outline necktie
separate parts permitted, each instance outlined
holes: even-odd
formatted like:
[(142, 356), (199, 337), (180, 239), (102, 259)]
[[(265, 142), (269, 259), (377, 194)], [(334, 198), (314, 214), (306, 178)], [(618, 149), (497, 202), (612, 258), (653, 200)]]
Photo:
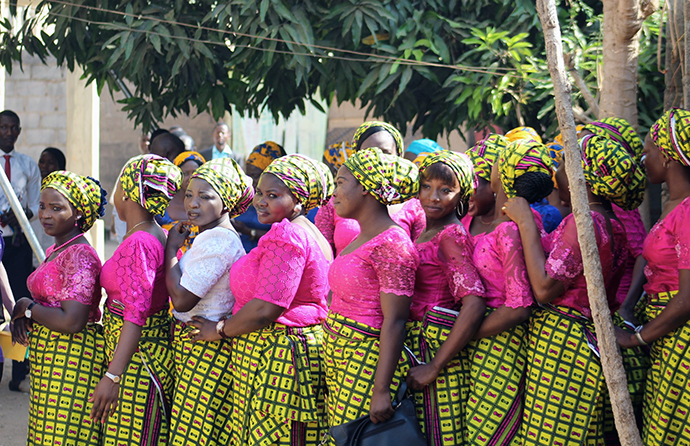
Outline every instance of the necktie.
[(4, 155), (5, 161), (5, 169), (4, 167), (5, 173), (9, 181), (11, 181), (11, 166), (10, 162), (11, 156), (9, 155)]

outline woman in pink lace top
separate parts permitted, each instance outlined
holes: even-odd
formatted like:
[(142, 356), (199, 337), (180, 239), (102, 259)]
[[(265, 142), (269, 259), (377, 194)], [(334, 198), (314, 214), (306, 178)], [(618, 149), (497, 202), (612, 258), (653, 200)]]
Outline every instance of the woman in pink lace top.
[(460, 223), (459, 219), (467, 209), (469, 198), (475, 190), (476, 180), (471, 162), (466, 155), (443, 150), (429, 155), (420, 163), (420, 186), (419, 199), (426, 215), (426, 230), (417, 238), (415, 246), (420, 257), (420, 264), (416, 272), (415, 290), (411, 305), (406, 344), (422, 363), (408, 370), (407, 382), (413, 390), (417, 409), (417, 417), (430, 445), (451, 445), (464, 444), (466, 435), (464, 410), (469, 369), (466, 358), (460, 353), (473, 337), (483, 318), (486, 307), (483, 298), (484, 286), (472, 260), (473, 244), (467, 231)]
[[(605, 437), (615, 433), (605, 431), (605, 420), (611, 408), (601, 403), (607, 398), (589, 305), (581, 255), (573, 215), (568, 215), (551, 235), (552, 250), (548, 256), (538, 246), (539, 236), (525, 200), (514, 199), (505, 204), (505, 212), (519, 227), (530, 282), (536, 299), (542, 306), (530, 319), (525, 408), (522, 430), (524, 445), (541, 445), (549, 438), (549, 443), (560, 442), (566, 444), (574, 438), (578, 438), (578, 444), (607, 444)], [(644, 189), (644, 177), (634, 159), (619, 143), (598, 136), (588, 135), (580, 140), (583, 168), (603, 273), (611, 310), (615, 311), (621, 303), (616, 300), (616, 290), (627, 258), (628, 248), (624, 229), (615, 219), (609, 201), (623, 205)], [(556, 173), (559, 194), (562, 201), (568, 203), (570, 199), (567, 178), (562, 163)]]
[(101, 443), (102, 427), (100, 421), (89, 418), (92, 407), (88, 399), (105, 370), (104, 343), (101, 327), (94, 324), (100, 319), (99, 305), (101, 297), (99, 278), (101, 267), (100, 259), (83, 235), (103, 213), (106, 195), (97, 181), (65, 171), (55, 171), (44, 179), (39, 204), (38, 217), (47, 235), (54, 237), (56, 243), (46, 251), (47, 258), (28, 278), (27, 285), (33, 300), (24, 297), (17, 302), (14, 312), (14, 334), (17, 341), (26, 344), (26, 325), (33, 327), (29, 335), (31, 370), (31, 393), (27, 444), (34, 445), (70, 444), (87, 446)]
[(357, 220), (362, 230), (358, 236), (334, 261), (329, 271), (329, 282), (333, 295), (329, 314), (325, 324), (324, 356), (328, 389), (328, 421), (330, 426), (335, 426), (368, 414), (374, 422), (380, 422), (392, 417), (391, 393), (395, 393), (409, 366), (409, 360), (399, 363), (411, 297), (414, 291), (414, 276), (419, 260), (415, 249), (408, 235), (389, 217), (387, 205), (404, 202), (416, 194), (418, 187), (418, 172), (416, 166), (403, 158), (383, 154), (378, 148), (371, 148), (356, 153), (339, 169), (334, 197), (334, 206), (339, 216)]
[(106, 373), (95, 388), (92, 416), (104, 423), (104, 444), (167, 445), (169, 426), (169, 402), (172, 391), (174, 367), (170, 339), (169, 299), (165, 281), (165, 254), (166, 234), (154, 220), (154, 215), (162, 215), (182, 182), (182, 174), (179, 168), (163, 158), (151, 154), (134, 157), (128, 161), (118, 179), (113, 200), (119, 216), (127, 225), (126, 236), (108, 261), (102, 266), (101, 283), (108, 296), (104, 312), (104, 331), (106, 343), (106, 356), (109, 363)]
[(301, 155), (287, 155), (272, 162), (261, 175), (253, 201), (260, 223), (272, 225), (270, 230), (260, 239), (257, 247), (233, 264), (230, 271), (230, 287), (235, 298), (232, 317), (217, 324), (195, 315), (191, 324), (200, 329), (197, 339), (212, 340), (231, 337), (233, 394), (232, 433), (231, 443), (235, 445), (277, 444), (318, 445), (326, 433), (325, 404), (325, 386), (320, 349), (323, 337), (321, 323), (326, 316), (328, 288), (326, 274), (332, 258), (328, 243), (316, 228), (305, 216), (308, 211), (323, 204), (331, 195), (333, 188), (332, 174), (324, 164)]
[(651, 128), (644, 145), (645, 161), (649, 181), (654, 184), (667, 183), (669, 198), (663, 209), (659, 220), (653, 227), (644, 243), (642, 255), (646, 263), (644, 270), (647, 281), (644, 288), (648, 295), (645, 324), (638, 327), (633, 334), (620, 329), (616, 333), (620, 346), (627, 347), (651, 344), (651, 367), (647, 374), (643, 414), (643, 443), (648, 444), (682, 444), (690, 442), (690, 413), (685, 406), (690, 394), (687, 384), (688, 369), (690, 369), (690, 305), (690, 232), (687, 227), (690, 216), (690, 111), (673, 109), (666, 112)]

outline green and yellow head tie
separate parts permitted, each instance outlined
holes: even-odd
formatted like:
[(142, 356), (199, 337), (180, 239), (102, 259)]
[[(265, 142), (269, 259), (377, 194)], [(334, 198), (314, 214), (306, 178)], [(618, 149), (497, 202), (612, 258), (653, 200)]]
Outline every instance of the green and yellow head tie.
[(381, 203), (387, 205), (402, 203), (415, 196), (419, 189), (419, 171), (413, 163), (401, 157), (384, 154), (379, 148), (369, 148), (355, 153), (352, 157), (345, 162), (344, 166), (350, 171), (360, 184)]
[(205, 163), (196, 170), (191, 177), (191, 179), (197, 178), (202, 179), (209, 183), (219, 195), (224, 205), (229, 210), (229, 218), (233, 218), (243, 214), (252, 203), (254, 192), (252, 185), (252, 179), (245, 174), (233, 159), (229, 158), (218, 158)]
[(632, 155), (636, 163), (640, 164), (642, 157), (644, 144), (635, 130), (625, 119), (617, 118), (606, 118), (593, 122), (584, 126), (584, 130), (588, 130), (596, 135), (611, 139), (619, 143)]
[(334, 188), (334, 181), (329, 168), (323, 163), (300, 154), (290, 154), (274, 160), (265, 170), (263, 174), (271, 173), (281, 180), (302, 204), (305, 212), (325, 204), (332, 195)]
[(124, 167), (118, 179), (126, 197), (139, 204), (150, 213), (154, 215), (163, 215), (171, 200), (181, 185), (183, 176), (181, 170), (167, 159), (151, 154), (145, 154), (131, 158)]
[(54, 171), (42, 180), (41, 192), (47, 188), (54, 189), (62, 195), (78, 210), (82, 212), (82, 217), (78, 222), (79, 228), (84, 232), (88, 231), (94, 224), (97, 219), (105, 215), (106, 193), (103, 189), (98, 181), (90, 177), (83, 176), (67, 171)]
[(491, 170), (493, 165), (498, 157), (499, 153), (505, 149), (510, 142), (502, 136), (497, 134), (492, 134), (485, 139), (479, 142), (466, 152), (473, 164), (477, 176), (489, 182), (491, 181)]
[(475, 192), (477, 185), (477, 181), (472, 163), (467, 155), (446, 150), (442, 150), (430, 154), (424, 158), (419, 167), (420, 178), (426, 168), (437, 163), (442, 163), (448, 166), (455, 175), (459, 184), (461, 190), (460, 194), (463, 201), (469, 199)]
[(276, 159), (286, 155), (285, 151), (281, 146), (276, 143), (271, 141), (268, 141), (254, 147), (246, 162), (247, 165), (252, 165), (263, 171), (272, 162)]
[(523, 139), (510, 143), (499, 155), (498, 161), (498, 166), (501, 182), (508, 198), (516, 197), (515, 180), (525, 173), (530, 172), (542, 172), (552, 177), (553, 173), (553, 163), (545, 146), (533, 140), (527, 140)]
[(593, 193), (609, 200), (624, 209), (629, 210), (637, 208), (642, 202), (646, 185), (646, 178), (643, 171), (625, 147), (612, 139), (594, 135), (587, 135), (579, 141), (582, 158), (583, 171), (585, 179), (590, 186)]
[(505, 134), (505, 138), (510, 142), (515, 142), (521, 140), (532, 140), (537, 142), (541, 144), (542, 142), (541, 137), (534, 128), (530, 127), (518, 127), (511, 130)]
[(361, 125), (356, 131), (353, 138), (352, 145), (355, 152), (361, 150), (361, 144), (372, 135), (381, 131), (386, 131), (394, 138), (396, 146), (396, 154), (399, 156), (403, 156), (404, 148), (403, 138), (399, 130), (390, 124), (380, 121), (368, 121)]
[(657, 120), (650, 130), (650, 134), (654, 143), (665, 156), (670, 159), (676, 161), (685, 166), (690, 166), (690, 111), (675, 108), (665, 112), (661, 118)]
[(354, 154), (354, 150), (350, 142), (346, 141), (341, 141), (327, 147), (323, 155), (324, 160), (327, 165), (336, 171), (343, 165), (346, 160)]

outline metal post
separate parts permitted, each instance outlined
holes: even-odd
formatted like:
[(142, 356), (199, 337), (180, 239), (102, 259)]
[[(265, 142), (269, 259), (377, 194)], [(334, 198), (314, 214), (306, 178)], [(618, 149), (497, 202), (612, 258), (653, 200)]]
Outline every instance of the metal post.
[(39, 262), (43, 262), (45, 259), (45, 254), (40, 244), (18, 199), (3, 169), (0, 169), (0, 186), (5, 194), (16, 217), (31, 247)]

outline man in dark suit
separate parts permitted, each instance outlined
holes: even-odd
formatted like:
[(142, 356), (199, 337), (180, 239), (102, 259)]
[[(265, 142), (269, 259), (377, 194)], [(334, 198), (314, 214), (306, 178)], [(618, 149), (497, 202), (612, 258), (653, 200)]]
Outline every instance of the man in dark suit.
[(230, 131), (228, 125), (223, 122), (218, 122), (213, 129), (213, 135), (214, 145), (211, 146), (199, 152), (206, 160), (221, 158), (232, 158), (244, 169), (244, 160), (242, 156), (234, 152), (227, 143), (230, 138)]

